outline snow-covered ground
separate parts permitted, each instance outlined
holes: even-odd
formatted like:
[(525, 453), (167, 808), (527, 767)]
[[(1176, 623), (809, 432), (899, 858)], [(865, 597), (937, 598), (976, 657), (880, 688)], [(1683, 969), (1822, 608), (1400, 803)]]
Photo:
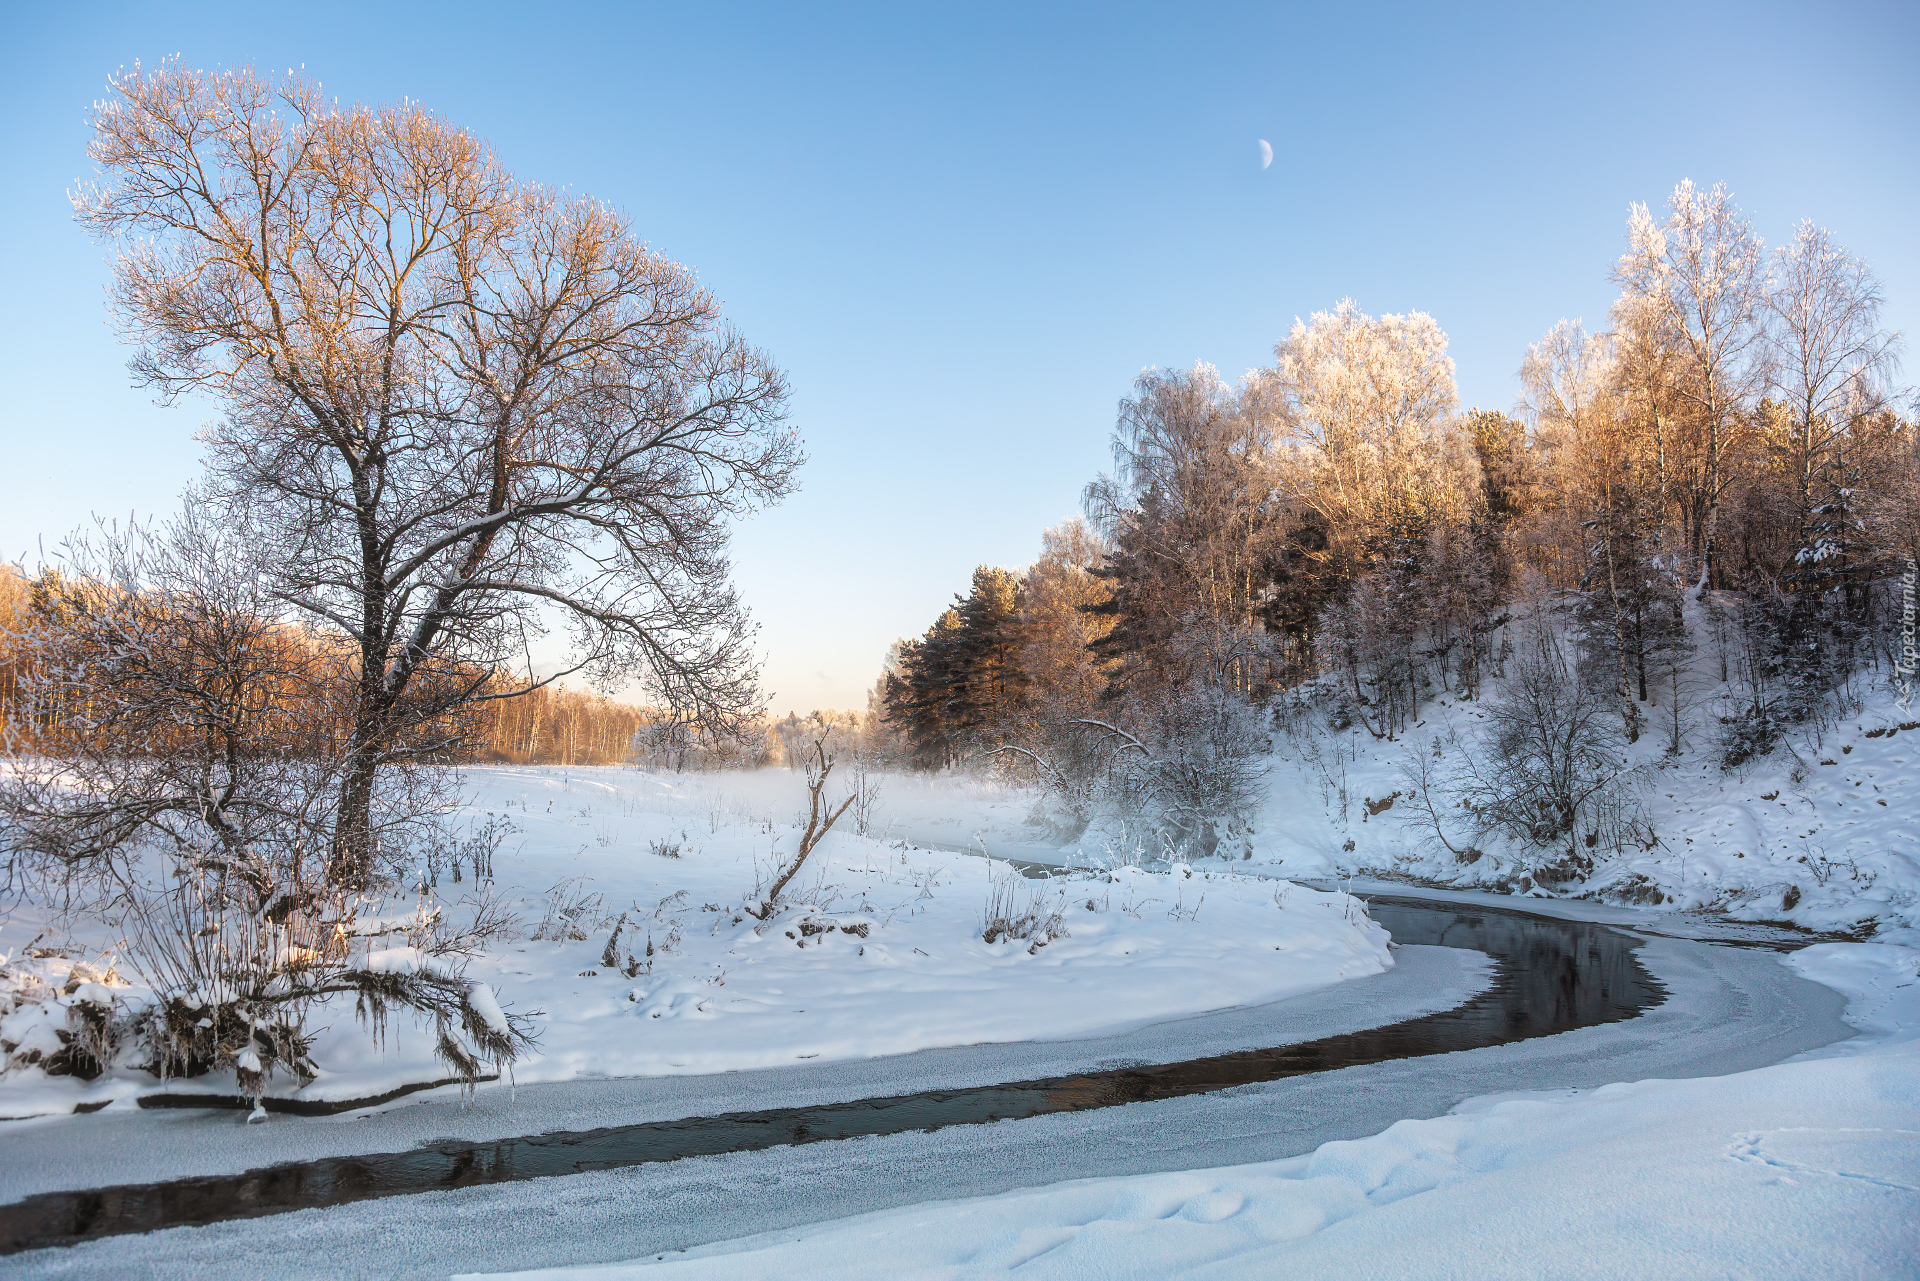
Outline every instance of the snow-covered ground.
[[(840, 1142), (814, 1143), (421, 1194), (97, 1241), (10, 1259), (23, 1275), (250, 1277), (269, 1253), (281, 1275), (438, 1278), (452, 1272), (601, 1264), (925, 1202), (987, 1196), (1063, 1182), (1273, 1161), (1375, 1134), (1403, 1118), (1438, 1118), (1460, 1101), (1498, 1091), (1597, 1089), (1611, 1082), (1720, 1076), (1767, 1066), (1850, 1037), (1840, 993), (1798, 976), (1769, 951), (1653, 936), (1639, 954), (1669, 997), (1639, 1018), (1467, 1053), (1388, 1061), (1171, 1100)], [(1405, 947), (1391, 970), (1277, 1003), (1195, 1016), (1098, 1039), (958, 1047), (824, 1065), (815, 1061), (750, 1072), (565, 1082), (516, 1091), (490, 1086), (467, 1101), (450, 1090), (401, 1106), (248, 1126), (236, 1115), (124, 1109), (0, 1125), (0, 1199), (160, 1179), (236, 1173), (274, 1163), (544, 1133), (943, 1089), (1298, 1042), (1450, 1008), (1476, 992), (1485, 974), (1479, 956), (1450, 948)], [(1588, 902), (1542, 901), (1529, 905), (1542, 915), (1672, 927), (1683, 923), (1661, 914)], [(1478, 900), (1483, 895), (1414, 891), (1418, 897)]]
[(851, 1278), (1472, 1277), (1912, 1277), (1920, 1242), (1920, 951), (1888, 944), (1820, 944), (1781, 959), (1798, 973), (1848, 994), (1848, 1018), (1863, 1035), (1776, 1066), (1721, 1077), (1609, 1085), (1593, 1091), (1473, 1098), (1439, 1119), (1400, 1122), (1372, 1138), (1326, 1144), (1308, 1156), (1257, 1165), (1069, 1182), (996, 1196), (898, 1209), (613, 1265), (514, 1274), (541, 1278)]
[[(1782, 921), (1813, 931), (1865, 934), (1884, 942), (1920, 944), (1920, 728), (1899, 728), (1908, 714), (1891, 704), (1825, 734), (1794, 733), (1772, 752), (1728, 772), (1704, 741), (1671, 758), (1657, 725), (1631, 749), (1647, 780), (1640, 792), (1657, 846), (1604, 860), (1590, 879), (1555, 891), (1613, 901), (1715, 911), (1736, 919)], [(1450, 732), (1470, 749), (1486, 715), (1484, 706), (1441, 695), (1425, 706), (1420, 724), (1392, 742), (1352, 728), (1337, 733), (1308, 725), (1299, 739), (1278, 735), (1266, 802), (1254, 839), (1254, 864), (1282, 875), (1319, 879), (1363, 870), (1463, 887), (1496, 886), (1509, 893), (1546, 893), (1498, 851), (1465, 866), (1436, 841), (1430, 817), (1417, 802), (1407, 766)], [(1456, 846), (1465, 844), (1466, 832), (1457, 825), (1447, 834)]]
[[(1209, 1010), (1270, 1002), (1390, 968), (1386, 934), (1350, 898), (1222, 871), (1115, 869), (1105, 876), (1033, 883), (1000, 862), (887, 837), (888, 824), (916, 823), (965, 846), (982, 825), (1005, 829), (1028, 808), (1020, 794), (964, 781), (893, 779), (865, 838), (847, 815), (781, 897), (788, 908), (763, 924), (742, 911), (776, 863), (792, 857), (806, 798), (801, 776), (785, 771), (669, 776), (626, 769), (477, 768), (465, 776), (474, 800), (462, 822), (512, 824), (492, 862), (496, 890), (521, 913), (525, 936), (496, 944), (465, 971), (514, 1012), (532, 1015), (539, 1050), (514, 1066), (517, 1083), (718, 1072), (899, 1054), (930, 1047), (1088, 1037)], [(353, 1100), (447, 1074), (432, 1058), (428, 1032), (398, 1017), (379, 1045), (360, 1028), (345, 997), (311, 1021), (327, 1027), (313, 1048), (322, 1075), (304, 1089), (277, 1080), (269, 1094)], [(17, 1061), (0, 1080), (0, 1116), (29, 1116), (112, 1102), (124, 1106), (162, 1084), (134, 1065), (121, 1066), (92, 1082), (46, 1073)], [(0, 1037), (53, 1052), (73, 999), (72, 963), (90, 955), (104, 971), (110, 940), (81, 938), (73, 956), (38, 961), (52, 985), (12, 1009)], [(1016, 909), (1060, 918), (1036, 937), (984, 941), (983, 918), (996, 886)], [(168, 1083), (169, 1092), (232, 1093), (233, 1081), (220, 1075)], [(457, 885), (444, 871), (437, 891), (457, 919), (472, 868)], [(43, 926), (27, 912), (6, 927), (23, 942)], [(385, 949), (382, 964), (407, 964), (405, 949)]]
[[(1826, 943), (1783, 958), (1794, 971), (1846, 993), (1861, 1037), (1781, 1064), (1702, 1079), (1599, 1083), (1676, 1071), (1655, 1057), (1698, 998), (1729, 1006), (1721, 1033), (1759, 1042), (1775, 1030), (1767, 1002), (1721, 987), (1698, 944), (1649, 943), (1645, 956), (1683, 998), (1633, 1023), (1548, 1040), (1590, 1045), (1584, 1071), (1535, 1071), (1529, 1081), (1586, 1087), (1536, 1095), (1483, 1095), (1518, 1079), (1502, 1063), (1556, 1052), (1543, 1042), (1458, 1058), (1494, 1065), (1435, 1103), (1410, 1095), (1371, 1123), (1260, 1151), (1209, 1140), (1159, 1164), (1104, 1162), (1109, 1177), (1050, 1183), (1102, 1163), (1037, 1159), (1024, 1177), (916, 1186), (910, 1196), (851, 1195), (828, 1214), (1031, 1182), (1049, 1186), (878, 1212), (566, 1275), (810, 1276), (1523, 1275), (1909, 1275), (1920, 1252), (1920, 1014), (1916, 914), (1920, 876), (1914, 731), (1869, 719), (1725, 773), (1697, 752), (1666, 761), (1654, 735), (1643, 741), (1658, 848), (1605, 864), (1553, 912), (1683, 935), (1681, 909), (1873, 936), (1875, 943)], [(1428, 722), (1396, 742), (1322, 733), (1316, 763), (1280, 735), (1251, 856), (1035, 884), (967, 852), (1087, 864), (1116, 854), (1099, 829), (1063, 845), (1029, 793), (973, 778), (889, 776), (865, 837), (847, 816), (787, 895), (793, 907), (765, 927), (740, 911), (794, 844), (806, 793), (789, 771), (670, 776), (620, 769), (473, 769), (467, 824), (512, 823), (492, 870), (531, 932), (477, 957), (467, 974), (537, 1021), (540, 1049), (517, 1066), (516, 1080), (611, 1090), (626, 1076), (693, 1084), (879, 1060), (933, 1047), (1063, 1042), (1306, 993), (1361, 990), (1392, 965), (1383, 937), (1344, 894), (1320, 894), (1276, 878), (1396, 877), (1541, 894), (1487, 861), (1466, 867), (1438, 854), (1409, 803), (1404, 762), (1480, 710), (1435, 699)], [(351, 1099), (440, 1074), (421, 1032), (403, 1024), (377, 1049), (343, 1008), (315, 1049), (325, 1071), (307, 1095)], [(127, 1069), (90, 1084), (15, 1067), (0, 1079), (0, 1116), (116, 1104), (88, 1126), (148, 1119), (117, 1116), (153, 1078)], [(1045, 941), (984, 942), (980, 926), (997, 878), (1025, 906), (1061, 916)], [(373, 1204), (296, 1216), (315, 1244), (333, 1230), (378, 1239), (383, 1210)], [(718, 1203), (710, 1227), (655, 1248), (795, 1222), (774, 1198), (743, 1223)], [(659, 1179), (700, 1181), (706, 1165), (585, 1177), (599, 1196)], [(725, 1160), (764, 1172), (842, 1159), (819, 1146)], [(161, 1234), (181, 1258), (254, 1231), (238, 1225)], [(1120, 1110), (1027, 1123), (1021, 1133), (1127, 1126)], [(1685, 1070), (1727, 1073), (1830, 1038), (1832, 1034)], [(1244, 1125), (1254, 1097), (1207, 1096), (1164, 1112), (1233, 1112)], [(947, 1133), (851, 1145), (851, 1165), (914, 1142), (955, 1147)], [(539, 1204), (537, 1183), (471, 1193), (474, 1204)], [(1132, 1175), (1310, 1148), (1284, 1162)], [(1371, 1072), (1445, 1077), (1446, 1064), (1382, 1065)], [(457, 1240), (466, 1200), (448, 1199), (440, 1228)], [(28, 912), (4, 927), (15, 947), (41, 927)], [(525, 1249), (496, 1268), (583, 1254)], [(470, 872), (438, 890), (451, 903), (473, 889)], [(206, 1077), (168, 1089), (231, 1090), (231, 1082)], [(1762, 953), (1737, 957), (1797, 983)], [(1010, 1144), (997, 1126), (962, 1139)], [(57, 996), (38, 1017), (50, 1025), (65, 1014)], [(525, 1132), (481, 1107), (500, 1134)], [(312, 1129), (352, 1145), (336, 1123)], [(121, 1257), (101, 1242), (85, 1258)]]

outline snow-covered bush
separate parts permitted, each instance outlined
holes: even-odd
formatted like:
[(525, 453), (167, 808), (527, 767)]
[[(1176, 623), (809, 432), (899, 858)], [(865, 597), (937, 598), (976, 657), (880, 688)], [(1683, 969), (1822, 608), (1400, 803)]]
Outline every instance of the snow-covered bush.
[(1580, 678), (1555, 636), (1538, 632), (1517, 653), (1499, 696), (1488, 704), (1485, 736), (1474, 742), (1455, 740), (1450, 751), (1439, 742), (1439, 760), (1414, 759), (1416, 791), (1425, 791), (1424, 815), (1444, 841), (1443, 812), (1463, 812), (1474, 844), (1456, 852), (1464, 862), (1479, 858), (1479, 846), (1500, 843), (1539, 881), (1554, 883), (1580, 879), (1592, 871), (1596, 858), (1632, 844), (1642, 832), (1636, 782), (1614, 696), (1594, 682)]
[(1135, 845), (1146, 838), (1156, 854), (1212, 855), (1224, 840), (1245, 836), (1260, 800), (1271, 742), (1263, 709), (1216, 685), (1196, 685), (1133, 701), (1113, 719), (1074, 718), (1044, 725), (1033, 746), (1008, 746), (993, 755), (1020, 763), (1016, 768), (1041, 787), (1077, 837), (1090, 825), (1127, 832)]
[(42, 950), (30, 947), (0, 962), (0, 1074), (33, 1069), (50, 1076), (71, 1076), (90, 1081), (112, 1064), (120, 1052), (125, 1011), (142, 1007), (144, 993), (127, 985), (110, 964), (101, 967), (68, 960), (61, 949)]
[(1237, 695), (1213, 685), (1201, 685), (1166, 700), (1149, 720), (1155, 752), (1145, 764), (1149, 809), (1159, 814), (1181, 848), (1194, 853), (1214, 854), (1225, 837), (1244, 832), (1259, 803), (1271, 745), (1262, 711)]
[(607, 914), (603, 909), (604, 894), (587, 889), (587, 877), (568, 877), (551, 887), (547, 893), (547, 906), (540, 921), (529, 936), (536, 941), (583, 941), (600, 928)]
[(1027, 941), (1029, 954), (1033, 954), (1053, 940), (1069, 936), (1063, 922), (1065, 889), (1050, 894), (1043, 885), (1029, 881), (1018, 873), (1009, 869), (993, 876), (983, 914), (982, 937), (987, 944), (1015, 940)]
[(464, 855), (481, 875), (505, 820), (460, 844), (447, 827), (451, 778), (419, 761), (460, 736), (455, 723), (425, 727), (375, 777), (365, 800), (379, 857), (350, 878), (339, 877), (336, 817), (352, 733), (339, 654), (285, 620), (249, 552), (190, 514), (155, 532), (105, 530), (96, 544), (70, 544), (69, 577), (49, 572), (36, 583), (32, 612), (12, 640), (31, 659), (7, 726), (12, 744), (32, 744), (0, 767), (0, 842), (12, 868), (83, 926), (105, 924), (122, 935), (119, 964), (152, 992), (144, 1006), (116, 1000), (77, 1014), (76, 1042), (97, 1061), (119, 1044), (162, 1077), (232, 1070), (242, 1091), (257, 1098), (270, 1074), (313, 1075), (307, 1019), (320, 1003), (351, 996), (362, 1023), (377, 1040), (399, 1009), (433, 1021), (440, 1058), (471, 1080), (484, 1060), (507, 1063), (531, 1043), (519, 1025), (474, 1004), (458, 967), (506, 918), (484, 898), (466, 927), (451, 930), (429, 893), (440, 854)]
[(467, 1081), (478, 1078), (484, 1063), (508, 1064), (532, 1044), (523, 1020), (498, 1013), (498, 1000), (461, 977), (462, 962), (511, 925), (490, 899), (470, 903), (471, 916), (461, 928), (449, 927), (446, 910), (423, 887), (416, 898), (387, 899), (337, 892), (308, 892), (297, 900), (263, 859), (239, 866), (206, 859), (174, 862), (163, 875), (127, 880), (122, 922), (127, 930), (123, 963), (152, 990), (151, 1003), (127, 1017), (122, 1035), (140, 1047), (141, 1065), (163, 1078), (232, 1070), (241, 1093), (257, 1098), (276, 1071), (303, 1082), (316, 1075), (309, 1019), (327, 999), (353, 997), (355, 1015), (377, 1041), (384, 1037), (389, 1018), (402, 1011), (433, 1023), (436, 1056)]

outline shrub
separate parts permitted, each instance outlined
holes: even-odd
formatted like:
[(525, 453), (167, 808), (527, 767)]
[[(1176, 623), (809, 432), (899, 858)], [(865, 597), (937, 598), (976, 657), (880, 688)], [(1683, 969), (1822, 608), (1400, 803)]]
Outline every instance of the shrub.
[(1017, 873), (1010, 870), (993, 878), (983, 914), (982, 939), (989, 944), (1010, 940), (1029, 941), (1028, 953), (1033, 954), (1053, 940), (1069, 936), (1063, 922), (1065, 890), (1053, 896)]
[(504, 1067), (534, 1043), (524, 1018), (504, 1014), (489, 987), (465, 981), (460, 972), (465, 959), (511, 925), (489, 900), (480, 900), (464, 928), (449, 929), (444, 909), (423, 892), (409, 903), (338, 892), (296, 894), (274, 883), (270, 868), (203, 861), (175, 867), (165, 879), (128, 883), (125, 964), (152, 989), (151, 1004), (127, 1011), (122, 1035), (140, 1047), (145, 1067), (163, 1078), (232, 1069), (242, 1093), (257, 1100), (271, 1075), (283, 1071), (303, 1083), (315, 1075), (309, 1018), (326, 998), (353, 996), (356, 1017), (378, 1043), (394, 1013), (405, 1010), (434, 1024), (436, 1055), (466, 1081), (476, 1080), (485, 1061)]
[[(1614, 695), (1578, 677), (1553, 638), (1540, 635), (1516, 657), (1501, 696), (1488, 704), (1488, 734), (1478, 748), (1457, 749), (1435, 770), (1436, 786), (1452, 807), (1467, 811), (1478, 843), (1497, 836), (1537, 853), (1531, 863), (1535, 878), (1548, 883), (1582, 878), (1592, 870), (1598, 852), (1617, 850), (1633, 839), (1640, 823), (1635, 772), (1626, 759), (1625, 736)], [(1428, 801), (1425, 812), (1438, 823), (1437, 813)]]

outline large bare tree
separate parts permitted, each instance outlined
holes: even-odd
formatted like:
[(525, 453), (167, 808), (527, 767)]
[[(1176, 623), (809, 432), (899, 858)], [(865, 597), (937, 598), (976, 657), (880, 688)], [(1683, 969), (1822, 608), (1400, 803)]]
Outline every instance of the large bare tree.
[(377, 770), (409, 752), (409, 729), (482, 692), (500, 664), (531, 662), (531, 642), (558, 619), (571, 641), (565, 668), (605, 680), (641, 677), (656, 699), (694, 720), (727, 726), (756, 704), (751, 627), (728, 581), (728, 520), (789, 491), (801, 454), (785, 424), (783, 374), (723, 322), (717, 303), (688, 270), (647, 249), (619, 212), (587, 198), (512, 180), (482, 141), (415, 105), (339, 106), (301, 75), (192, 71), (170, 62), (117, 75), (94, 114), (91, 153), (101, 175), (74, 195), (81, 223), (120, 246), (112, 304), (137, 352), (132, 370), (167, 401), (195, 392), (213, 397), (221, 412), (205, 432), (212, 500), (272, 556), (286, 608), (345, 633), (355, 657), (353, 713), (334, 822), (331, 875), (342, 884), (365, 881), (378, 851), (369, 813)]

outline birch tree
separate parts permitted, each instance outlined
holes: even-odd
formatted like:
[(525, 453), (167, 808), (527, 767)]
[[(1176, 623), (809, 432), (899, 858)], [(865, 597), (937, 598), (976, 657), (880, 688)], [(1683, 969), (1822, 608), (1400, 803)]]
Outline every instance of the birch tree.
[(1762, 243), (1723, 186), (1704, 192), (1683, 180), (1669, 197), (1667, 218), (1657, 223), (1645, 205), (1633, 205), (1628, 221), (1628, 251), (1619, 259), (1614, 275), (1633, 307), (1644, 309), (1646, 321), (1663, 326), (1682, 354), (1668, 387), (1696, 413), (1705, 441), (1699, 495), (1704, 511), (1699, 530), (1702, 592), (1718, 580), (1719, 554), (1716, 536), (1721, 501), (1734, 478), (1727, 465), (1745, 414), (1767, 382), (1766, 337), (1767, 270)]
[(331, 875), (342, 884), (365, 882), (377, 856), (369, 813), (376, 772), (407, 754), (408, 727), (483, 693), (503, 665), (531, 663), (529, 647), (550, 623), (567, 630), (570, 656), (557, 673), (643, 680), (658, 703), (705, 724), (734, 724), (756, 704), (750, 624), (728, 581), (728, 520), (789, 491), (801, 453), (783, 424), (786, 387), (780, 370), (723, 321), (717, 302), (689, 271), (647, 248), (620, 212), (587, 198), (512, 179), (481, 140), (415, 105), (339, 106), (301, 75), (193, 71), (172, 62), (116, 75), (94, 114), (90, 154), (100, 174), (73, 197), (81, 223), (119, 248), (111, 305), (137, 351), (131, 369), (166, 402), (197, 392), (220, 409), (205, 433), (212, 499), (277, 565), (276, 599), (292, 613), (345, 635), (354, 654), (356, 690), (332, 830)]
[[(1153, 689), (1184, 680), (1173, 642), (1181, 632), (1200, 627), (1214, 633), (1214, 645), (1258, 629), (1267, 586), (1289, 514), (1270, 465), (1272, 430), (1246, 384), (1233, 387), (1204, 363), (1187, 370), (1145, 369), (1121, 403), (1111, 443), (1114, 468), (1085, 488), (1083, 498), (1088, 514), (1110, 544), (1101, 574), (1112, 586), (1112, 598), (1096, 608), (1114, 621), (1113, 629), (1093, 643), (1097, 656), (1121, 661), (1114, 674), (1114, 688)], [(1244, 696), (1264, 677), (1255, 664), (1240, 661), (1221, 677)]]
[(1092, 527), (1076, 517), (1043, 531), (1043, 553), (1027, 571), (1023, 592), (1019, 665), (1028, 683), (1031, 703), (1039, 717), (1093, 716), (1111, 665), (1095, 657), (1088, 647), (1111, 631), (1111, 619), (1088, 612), (1108, 602), (1112, 591), (1092, 572), (1100, 567), (1108, 551), (1105, 541)]
[(1431, 505), (1442, 477), (1435, 467), (1456, 403), (1453, 361), (1446, 355), (1447, 337), (1432, 317), (1422, 312), (1374, 317), (1363, 314), (1351, 300), (1344, 300), (1331, 312), (1315, 313), (1306, 324), (1296, 320), (1287, 338), (1275, 347), (1276, 362), (1264, 382), (1290, 440), (1309, 459), (1311, 487), (1303, 496), (1339, 537), (1364, 540), (1385, 530), (1391, 509)]
[(1808, 220), (1801, 223), (1790, 242), (1774, 252), (1774, 282), (1768, 304), (1778, 323), (1773, 331), (1773, 389), (1789, 411), (1792, 436), (1790, 464), (1797, 487), (1802, 525), (1813, 508), (1814, 479), (1831, 459), (1851, 420), (1875, 405), (1876, 380), (1891, 368), (1900, 338), (1880, 327), (1883, 290), (1869, 267), (1836, 243), (1827, 231)]

